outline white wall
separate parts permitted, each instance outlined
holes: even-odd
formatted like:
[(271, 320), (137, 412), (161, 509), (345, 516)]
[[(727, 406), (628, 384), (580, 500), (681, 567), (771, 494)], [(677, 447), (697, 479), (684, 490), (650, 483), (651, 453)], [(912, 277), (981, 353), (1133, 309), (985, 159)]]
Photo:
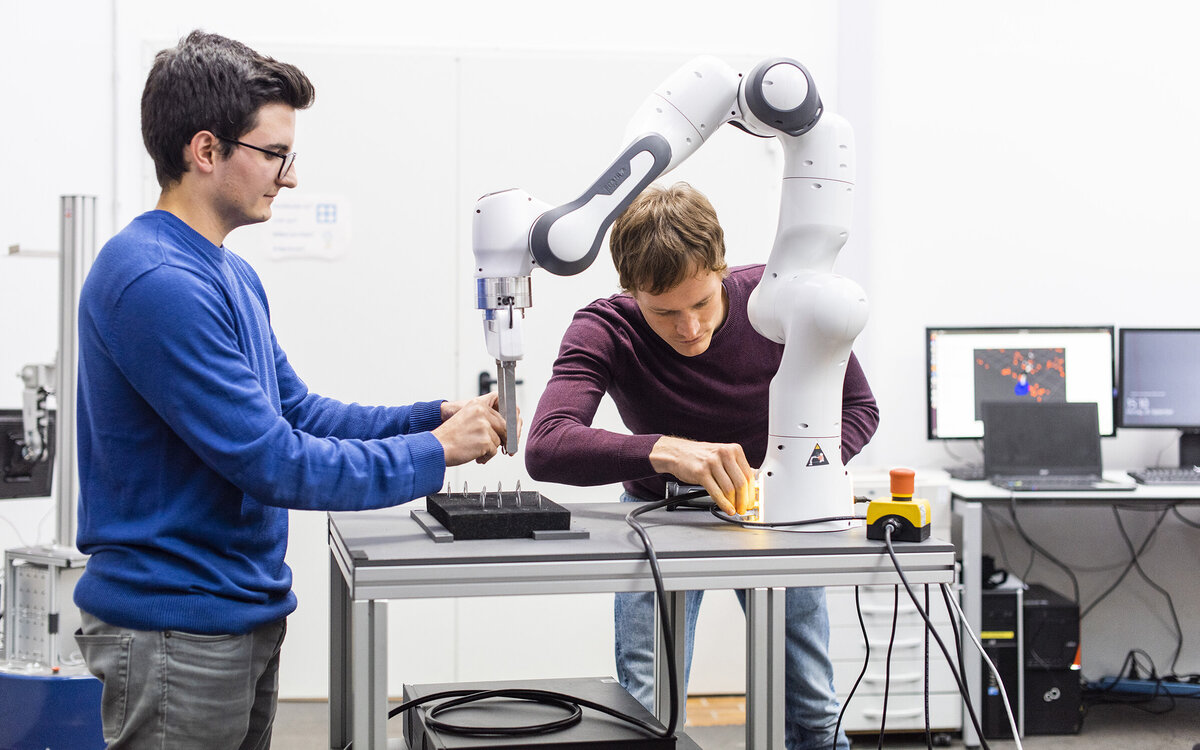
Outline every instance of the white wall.
[[(1200, 254), (1196, 254), (1200, 111), (1191, 82), (1200, 58), (1190, 33), (1200, 19), (1200, 9), (1172, 3), (1068, 2), (957, 3), (928, 1), (874, 4), (870, 68), (860, 75), (871, 87), (869, 119), (857, 121), (860, 159), (870, 167), (867, 205), (859, 207), (870, 227), (870, 276), (865, 282), (875, 312), (858, 349), (882, 408), (881, 430), (860, 460), (876, 464), (949, 465), (945, 446), (924, 440), (924, 327), (928, 325), (1087, 324), (1199, 326), (1194, 280), (1200, 272)], [(1091, 678), (1115, 672), (1129, 648), (1147, 649), (1162, 673), (1169, 670), (1177, 634), (1163, 597), (1134, 573), (1083, 622), (1084, 673)], [(1129, 556), (1110, 508), (1017, 510), (1019, 522), (1039, 544), (1078, 572), (1085, 607), (1115, 580)], [(1192, 580), (1200, 562), (1198, 533), (1169, 515), (1142, 563), (1149, 576), (1173, 595), (1185, 632), (1179, 672), (1200, 669), (1200, 644), (1195, 637), (1200, 605)], [(1131, 468), (1173, 461), (1177, 432), (1123, 429), (1103, 443), (1106, 467)], [(1009, 529), (1002, 509), (988, 553), (1024, 573), (1030, 549)], [(1120, 511), (1135, 544), (1140, 544), (1157, 516), (1145, 509)], [(1071, 594), (1067, 576), (1039, 556), (1029, 577)], [(960, 442), (952, 450), (977, 459), (977, 447)], [(843, 85), (858, 75), (842, 67)]]
[[(1200, 165), (1200, 147), (1195, 137), (1200, 111), (1189, 82), (1200, 56), (1186, 34), (1200, 11), (1168, 3), (1083, 2), (971, 4), (928, 1), (877, 5), (869, 144), (860, 146), (873, 170), (869, 206), (863, 206), (872, 230), (870, 293), (876, 313), (868, 327), (867, 352), (885, 419), (867, 457), (876, 461), (901, 452), (921, 464), (944, 462), (941, 445), (923, 442), (923, 327), (944, 324), (1092, 324), (1185, 326), (1200, 323), (1191, 295), (1200, 257), (1190, 250), (1200, 221), (1193, 207), (1198, 194), (1193, 176)], [(1146, 465), (1174, 435), (1129, 429), (1105, 443), (1106, 463), (1115, 466)]]
[[(866, 287), (873, 314), (857, 348), (884, 412), (879, 434), (855, 464), (937, 466), (951, 462), (944, 446), (924, 440), (924, 330), (925, 325), (1111, 323), (1117, 325), (1199, 325), (1188, 294), (1200, 260), (1193, 254), (1197, 111), (1192, 74), (1200, 60), (1188, 35), (1200, 12), (1172, 2), (955, 3), (946, 0), (774, 2), (734, 11), (727, 3), (610, 2), (587, 11), (552, 2), (416, 4), (293, 2), (287, 11), (221, 0), (197, 6), (141, 0), (39, 4), (0, 0), (0, 103), (0, 246), (55, 247), (57, 198), (64, 193), (98, 194), (101, 237), (147, 208), (147, 169), (138, 131), (137, 102), (150, 52), (198, 26), (239, 38), (267, 53), (337, 47), (555, 55), (688, 56), (701, 51), (732, 58), (784, 54), (810, 62), (827, 104), (848, 117), (857, 130), (860, 198), (854, 233), (837, 266)], [(315, 389), (350, 400), (412, 398), (412, 367), (381, 378), (388, 342), (346, 351), (337, 348), (339, 333), (302, 309), (290, 271), (266, 281), (289, 353)], [(0, 314), (5, 322), (0, 358), (0, 407), (19, 404), (19, 380), (3, 381), (25, 363), (52, 359), (56, 287), (52, 260), (0, 257)], [(1129, 647), (1146, 648), (1163, 669), (1175, 642), (1165, 608), (1147, 586), (1131, 579), (1085, 623), (1085, 673), (1110, 673)], [(297, 651), (285, 660), (284, 695), (318, 694), (323, 678), (324, 545), (320, 514), (293, 514), (292, 563), (302, 604), (288, 640), (313, 654), (306, 664)], [(1123, 547), (1109, 510), (1031, 513), (1026, 528), (1080, 569), (1086, 604), (1111, 581)], [(1176, 596), (1184, 621), (1200, 618), (1188, 575), (1200, 562), (1195, 532), (1168, 518), (1146, 561), (1147, 572)], [(382, 110), (438, 121), (403, 84), (391, 90), (319, 91), (316, 109), (337, 102), (348, 127), (364, 114)], [(42, 523), (49, 501), (0, 503), (0, 545), (46, 541), (54, 524)], [(1128, 468), (1153, 463), (1175, 434), (1126, 430), (1104, 444), (1107, 465)], [(382, 149), (413, 168), (398, 183), (430, 173), (429, 154), (398, 136), (372, 133)], [(339, 153), (327, 134), (304, 143), (306, 113), (300, 117), (301, 170), (311, 190), (322, 172), (313, 156)], [(479, 343), (454, 351), (457, 396), (467, 395)], [(1122, 610), (1147, 613), (1136, 641), (1098, 621)], [(474, 313), (466, 308), (440, 332), (444, 341), (466, 341)], [(415, 307), (399, 296), (378, 302), (401, 330)], [(447, 222), (461, 221), (475, 195), (448, 197)], [(1038, 561), (1031, 576), (1065, 591), (1063, 574)], [(507, 130), (527, 101), (497, 97)], [(483, 123), (472, 139), (474, 154), (485, 153), (492, 128)], [(1198, 669), (1197, 644), (1186, 643), (1180, 671)], [(1014, 560), (1027, 553), (1010, 534), (1000, 535)], [(723, 188), (694, 175), (696, 185), (720, 200)], [(543, 305), (534, 312), (551, 320), (570, 313)], [(528, 127), (562, 127), (548, 116)], [(1135, 516), (1129, 526), (1148, 529), (1145, 519)]]

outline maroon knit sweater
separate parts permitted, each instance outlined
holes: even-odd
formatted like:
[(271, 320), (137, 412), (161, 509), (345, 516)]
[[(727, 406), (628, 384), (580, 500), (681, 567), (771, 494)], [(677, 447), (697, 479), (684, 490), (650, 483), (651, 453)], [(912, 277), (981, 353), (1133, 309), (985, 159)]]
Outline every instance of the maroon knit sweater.
[[(727, 316), (704, 353), (690, 358), (679, 354), (649, 327), (632, 297), (623, 293), (596, 301), (576, 313), (563, 338), (559, 355), (530, 427), (525, 452), (526, 468), (533, 479), (582, 486), (623, 482), (627, 492), (644, 499), (662, 498), (669, 475), (656, 474), (648, 457), (654, 444), (663, 434), (706, 442), (741, 444), (751, 466), (760, 467), (767, 447), (769, 386), (781, 360), (783, 347), (757, 334), (747, 318), (748, 297), (761, 278), (763, 265), (732, 268), (724, 282), (729, 304)], [(844, 462), (858, 454), (875, 432), (879, 418), (878, 408), (857, 358), (851, 354), (844, 383), (841, 454)], [(590, 427), (604, 393), (610, 394), (630, 435)]]

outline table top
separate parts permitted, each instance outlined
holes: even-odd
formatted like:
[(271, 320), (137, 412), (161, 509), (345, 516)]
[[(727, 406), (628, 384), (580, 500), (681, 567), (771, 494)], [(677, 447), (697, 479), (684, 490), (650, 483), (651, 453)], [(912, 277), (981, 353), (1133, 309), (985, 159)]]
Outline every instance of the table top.
[[(572, 512), (571, 528), (589, 531), (584, 539), (517, 539), (434, 542), (411, 516), (411, 509), (423, 507), (419, 502), (384, 510), (330, 514), (330, 548), (355, 599), (644, 590), (653, 589), (644, 547), (624, 518), (636, 505), (618, 502), (561, 504)], [(875, 583), (897, 583), (898, 576), (882, 542), (867, 539), (862, 526), (835, 532), (808, 533), (744, 528), (720, 521), (707, 512), (690, 510), (659, 510), (639, 517), (654, 545), (668, 590)], [(894, 543), (895, 552), (910, 582), (950, 582), (953, 578), (953, 545), (931, 538), (921, 543)]]
[(1050, 501), (1058, 503), (1117, 504), (1144, 504), (1157, 502), (1200, 502), (1200, 484), (1138, 484), (1124, 471), (1105, 471), (1102, 476), (1106, 479), (1131, 485), (1133, 489), (1112, 491), (1064, 491), (1046, 492), (1012, 491), (995, 486), (985, 480), (963, 480), (951, 479), (948, 484), (951, 495), (956, 499), (971, 502)]

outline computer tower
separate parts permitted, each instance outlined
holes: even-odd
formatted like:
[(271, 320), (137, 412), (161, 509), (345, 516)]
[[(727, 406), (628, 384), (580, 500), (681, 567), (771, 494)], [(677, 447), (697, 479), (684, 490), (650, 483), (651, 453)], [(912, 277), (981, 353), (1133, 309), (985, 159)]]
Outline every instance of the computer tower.
[(1024, 594), (1023, 608), (1024, 630), (1024, 727), (1026, 735), (1061, 734), (1079, 733), (1082, 724), (1083, 708), (1079, 666), (1080, 642), (1079, 606), (1068, 598), (1040, 584), (1030, 584)]
[(985, 652), (996, 667), (1004, 688), (1003, 693), (995, 675), (982, 659), (981, 712), (980, 720), (983, 736), (988, 739), (1013, 737), (1004, 702), (1004, 693), (1006, 693), (1020, 732), (1022, 724), (1023, 691), (1022, 668), (1024, 662), (1021, 613), (1023, 593), (1019, 584), (1013, 581), (1008, 584), (981, 592), (981, 627), (979, 635)]
[(1031, 669), (1027, 666), (1025, 673), (1025, 735), (1077, 734), (1081, 729), (1083, 714), (1082, 689), (1078, 670), (1054, 670), (1048, 671)]

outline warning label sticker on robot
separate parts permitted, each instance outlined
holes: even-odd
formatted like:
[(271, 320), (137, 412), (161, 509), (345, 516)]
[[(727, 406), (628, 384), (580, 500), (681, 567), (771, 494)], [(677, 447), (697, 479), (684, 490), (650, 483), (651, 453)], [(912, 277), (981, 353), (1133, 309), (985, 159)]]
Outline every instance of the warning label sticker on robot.
[(819, 444), (816, 444), (807, 462), (806, 466), (811, 467), (829, 465), (829, 462)]

